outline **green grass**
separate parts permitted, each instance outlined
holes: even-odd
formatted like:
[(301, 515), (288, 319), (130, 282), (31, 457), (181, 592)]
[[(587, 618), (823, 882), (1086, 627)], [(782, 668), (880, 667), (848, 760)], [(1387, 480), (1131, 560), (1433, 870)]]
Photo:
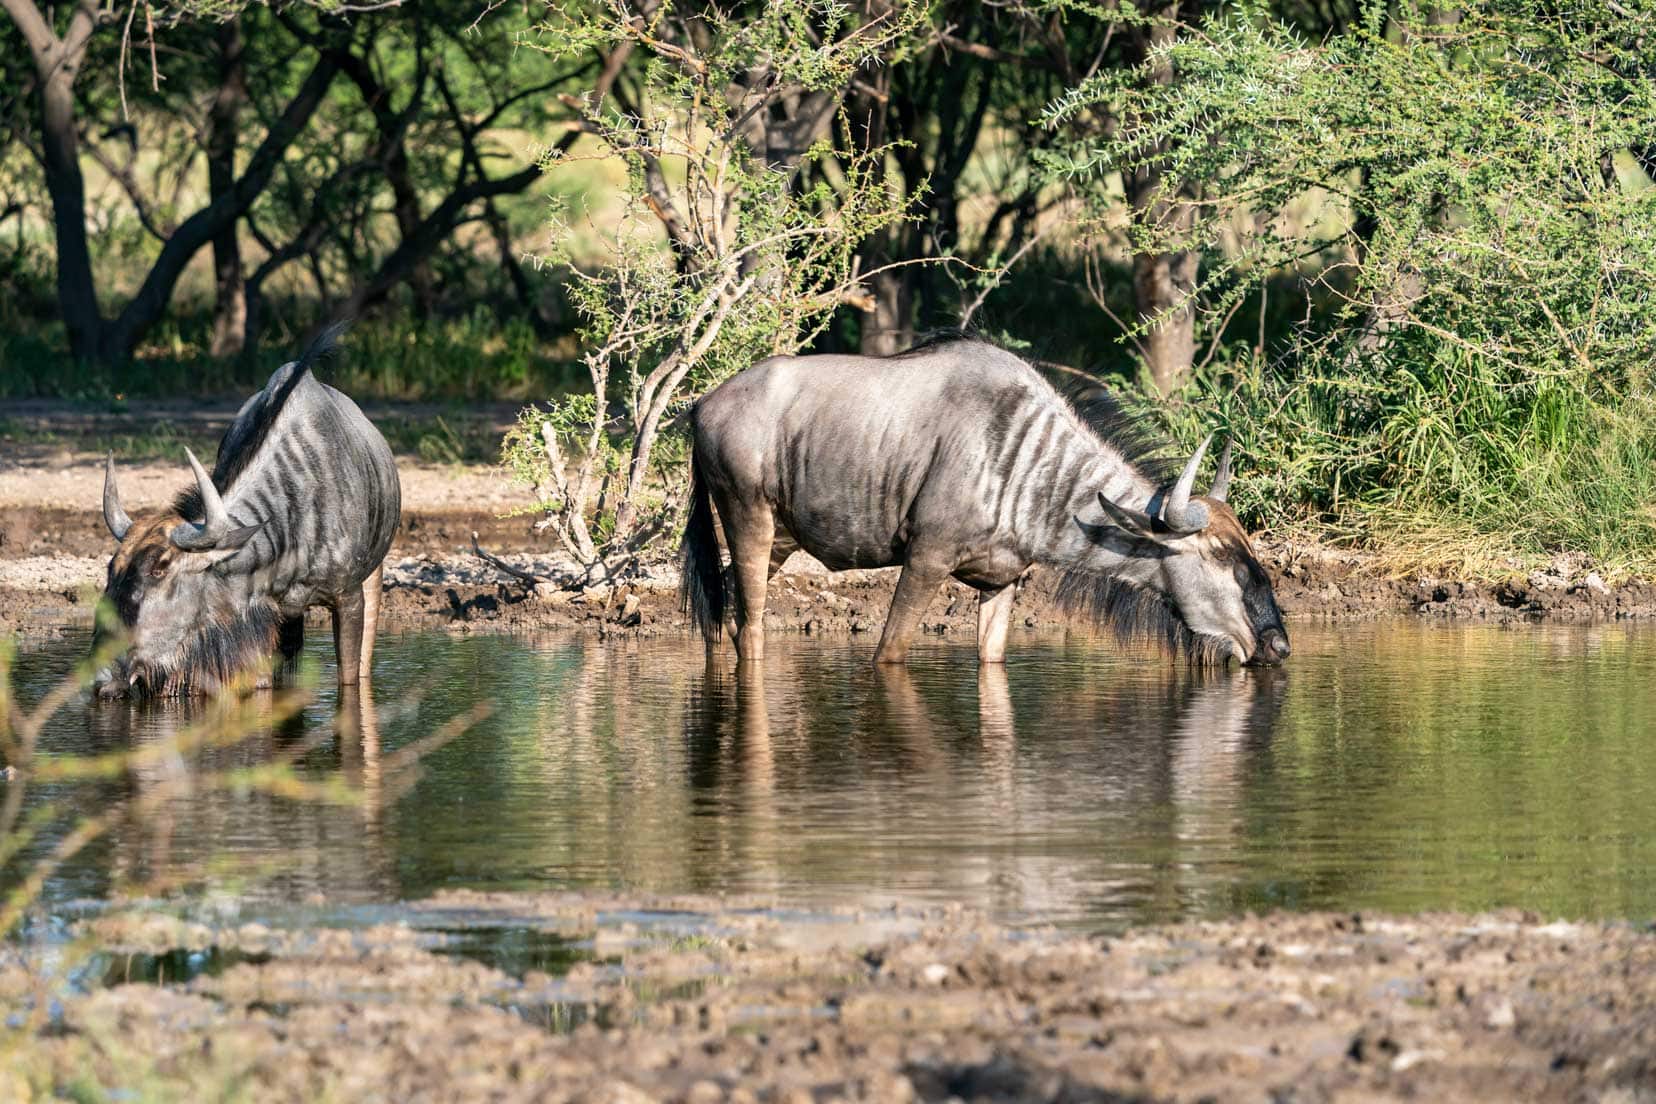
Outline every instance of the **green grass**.
[[(59, 427), (38, 427), (13, 418), (0, 418), (0, 446), (40, 453), (62, 450), (113, 454), (121, 461), (181, 458), (186, 446), (201, 456), (210, 457), (216, 448), (218, 435), (182, 428), (165, 419), (149, 422), (142, 429), (93, 427), (81, 432)], [(113, 404), (94, 404), (107, 408)]]
[(1377, 550), (1399, 570), (1448, 569), (1470, 575), (1495, 576), (1567, 551), (1585, 553), (1609, 576), (1656, 572), (1656, 390), (1639, 380), (1613, 393), (1595, 375), (1517, 376), (1487, 360), (1439, 348), (1435, 356), (1398, 354), (1386, 366), (1277, 365), (1265, 371), (1250, 357), (1203, 374), (1179, 403), (1160, 409), (1172, 434), (1187, 448), (1216, 427), (1234, 433), (1242, 459), (1231, 502), (1249, 524)]
[[(422, 400), (539, 399), (558, 394), (583, 375), (571, 339), (544, 340), (525, 322), (502, 323), (482, 311), (466, 317), (423, 322), (375, 317), (357, 322), (345, 340), (346, 355), (322, 370), (322, 377), (357, 398)], [(67, 355), (60, 327), (14, 327), (0, 341), (0, 398), (50, 397), (87, 401), (117, 401), (124, 398), (243, 396), (262, 386), (276, 366), (297, 356), (308, 333), (269, 336), (256, 357), (214, 358), (206, 352), (210, 320), (201, 315), (185, 315), (162, 326), (128, 363), (114, 365), (77, 364)]]

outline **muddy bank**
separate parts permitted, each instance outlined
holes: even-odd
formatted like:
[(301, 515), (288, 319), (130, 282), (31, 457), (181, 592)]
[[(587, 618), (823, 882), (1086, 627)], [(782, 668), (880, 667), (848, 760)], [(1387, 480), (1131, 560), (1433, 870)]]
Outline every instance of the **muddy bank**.
[[(392, 627), (450, 627), (458, 631), (598, 629), (656, 633), (685, 629), (676, 596), (676, 564), (664, 559), (617, 587), (587, 588), (547, 534), (535, 532), (531, 516), (505, 516), (525, 505), (524, 494), (497, 469), (477, 464), (436, 464), (401, 456), (404, 520), (388, 563), (385, 623)], [(1412, 614), (1503, 622), (1539, 617), (1573, 620), (1656, 616), (1656, 582), (1639, 578), (1608, 584), (1582, 556), (1560, 555), (1544, 569), (1487, 581), (1392, 575), (1374, 556), (1264, 537), (1256, 544), (1275, 580), (1278, 599), (1288, 618), (1352, 619)], [(0, 457), (0, 631), (43, 631), (91, 620), (88, 592), (100, 588), (112, 543), (98, 511), (103, 458), (77, 449), (47, 456), (37, 445)], [(895, 585), (895, 571), (827, 573), (807, 557), (798, 556), (773, 587), (766, 625), (780, 632), (845, 633), (878, 632)], [(134, 514), (162, 507), (180, 484), (177, 462), (151, 459), (122, 465), (122, 492)], [(944, 635), (975, 632), (975, 593), (952, 582), (943, 589), (928, 614), (926, 630)], [(1052, 605), (1050, 581), (1037, 574), (1020, 594), (1014, 623), (1026, 629), (1050, 628), (1062, 623)], [(541, 582), (527, 582), (470, 554), (474, 531), (483, 547)]]
[[(677, 597), (677, 564), (652, 564), (617, 585), (587, 586), (573, 566), (553, 556), (525, 518), (502, 518), (491, 512), (413, 511), (409, 512), (388, 562), (382, 624), (388, 628), (446, 628), (458, 632), (569, 630), (655, 634), (687, 630)], [(1272, 573), (1280, 606), (1289, 620), (1349, 620), (1406, 615), (1505, 623), (1536, 619), (1597, 620), (1656, 617), (1656, 584), (1641, 578), (1608, 585), (1589, 567), (1561, 557), (1546, 570), (1495, 581), (1388, 576), (1364, 555), (1266, 539), (1257, 544), (1262, 560)], [(108, 541), (95, 514), (16, 510), (0, 526), (0, 632), (39, 632), (91, 621), (90, 596), (101, 587)], [(896, 582), (896, 570), (827, 573), (807, 557), (797, 555), (771, 585), (766, 622), (772, 631), (820, 634), (878, 633)], [(976, 593), (952, 581), (941, 589), (924, 622), (924, 631), (946, 637), (975, 633)], [(1068, 624), (1052, 601), (1053, 577), (1037, 571), (1020, 591), (1013, 619), (1019, 631), (1048, 630)], [(486, 549), (531, 579), (518, 578), (468, 551), (473, 531)]]
[[(0, 970), (0, 998), (15, 1027), (0, 1054), (0, 1095), (24, 1100), (77, 1086), (182, 1100), (229, 1092), (252, 1101), (364, 1100), (743, 1101), (1495, 1100), (1641, 1101), (1656, 1090), (1656, 934), (1624, 925), (1549, 923), (1524, 915), (1390, 917), (1308, 914), (1142, 929), (1109, 939), (1006, 931), (969, 912), (837, 912), (800, 919), (720, 902), (453, 894), (411, 907), (436, 911), (568, 941), (585, 959), (556, 974), (532, 968), (515, 974), (438, 948), (403, 923), (356, 931), (274, 932), (255, 924), (223, 931), (164, 919), (98, 921), (84, 934), (108, 953), (214, 946), (229, 966), (168, 987), (124, 983), (39, 1004), (50, 988), (14, 949)], [(672, 922), (656, 930), (637, 918), (652, 909)]]

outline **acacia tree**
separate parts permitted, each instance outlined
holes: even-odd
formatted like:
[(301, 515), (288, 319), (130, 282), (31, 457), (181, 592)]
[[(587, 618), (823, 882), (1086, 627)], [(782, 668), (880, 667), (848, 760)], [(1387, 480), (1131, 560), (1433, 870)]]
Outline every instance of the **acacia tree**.
[(866, 17), (806, 0), (784, 0), (738, 11), (711, 5), (685, 14), (664, 5), (640, 13), (622, 4), (556, 5), (532, 43), (560, 58), (588, 50), (637, 52), (634, 80), (617, 81), (608, 94), (568, 98), (583, 129), (602, 143), (598, 157), (619, 158), (627, 172), (619, 223), (590, 229), (605, 245), (596, 265), (571, 254), (571, 215), (554, 215), (548, 261), (569, 269), (571, 298), (582, 319), (589, 392), (527, 411), (506, 444), (506, 458), (531, 486), (568, 553), (583, 565), (613, 569), (637, 553), (677, 512), (675, 497), (651, 497), (649, 485), (661, 433), (683, 401), (764, 356), (794, 352), (825, 326), (837, 307), (864, 297), (855, 248), (865, 237), (905, 218), (906, 205), (878, 185), (873, 165), (888, 152), (875, 147), (854, 158), (834, 157), (830, 130), (851, 87), (910, 40), (924, 15), (919, 6), (891, 8)]
[(1089, 187), (1105, 176), (1157, 165), (1161, 196), (1200, 195), (1189, 221), (1159, 223), (1147, 244), (1160, 251), (1196, 250), (1211, 258), (1194, 291), (1216, 318), (1275, 273), (1305, 272), (1312, 320), (1276, 361), (1218, 382), (1221, 400), (1234, 407), (1257, 399), (1258, 420), (1237, 433), (1273, 461), (1269, 478), (1253, 481), (1254, 508), (1280, 516), (1295, 503), (1336, 509), (1339, 495), (1394, 513), (1432, 510), (1446, 524), (1487, 526), (1547, 546), (1626, 547), (1651, 540), (1656, 434), (1623, 410), (1649, 410), (1656, 194), (1639, 162), (1656, 128), (1656, 92), (1645, 47), (1651, 0), (1591, 0), (1564, 11), (1540, 0), (1490, 0), (1446, 18), (1438, 8), (1373, 4), (1343, 32), (1313, 43), (1251, 6), (1209, 23), (1202, 38), (1176, 39), (1146, 64), (1173, 64), (1181, 75), (1176, 85), (1149, 84), (1130, 73), (1104, 73), (1053, 106), (1055, 122), (1105, 101), (1125, 124), (1108, 138), (1076, 143), (1053, 167)]

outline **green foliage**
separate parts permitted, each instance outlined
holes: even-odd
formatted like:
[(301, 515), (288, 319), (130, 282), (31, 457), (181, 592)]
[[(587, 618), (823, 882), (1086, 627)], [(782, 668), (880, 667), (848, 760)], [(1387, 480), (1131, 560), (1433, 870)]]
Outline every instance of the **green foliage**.
[[(500, 322), (489, 311), (457, 318), (422, 320), (399, 313), (366, 318), (353, 326), (346, 341), (346, 354), (324, 370), (325, 379), (358, 399), (469, 400), (522, 398), (559, 393), (576, 381), (581, 372), (573, 358), (545, 346), (543, 338), (523, 319)], [(52, 333), (25, 327), (0, 336), (0, 398), (47, 397), (90, 401), (215, 395), (240, 396), (262, 387), (275, 367), (293, 356), (308, 335), (309, 325), (296, 325), (291, 332), (271, 336), (257, 357), (214, 357), (206, 349), (212, 321), (206, 315), (181, 313), (166, 321), (133, 361), (109, 364), (75, 364)]]
[[(677, 495), (648, 489), (659, 473), (655, 450), (665, 422), (692, 397), (763, 357), (794, 352), (820, 332), (857, 288), (856, 249), (866, 237), (906, 217), (906, 206), (888, 194), (879, 173), (883, 147), (852, 156), (836, 150), (830, 134), (839, 91), (862, 68), (898, 53), (924, 19), (924, 9), (906, 5), (873, 17), (839, 4), (786, 0), (736, 15), (712, 4), (681, 15), (665, 4), (644, 20), (619, 3), (553, 4), (549, 18), (527, 42), (559, 59), (630, 48), (644, 54), (641, 90), (580, 101), (581, 122), (626, 169), (618, 219), (595, 235), (579, 235), (565, 204), (553, 203), (548, 263), (570, 273), (566, 295), (583, 323), (580, 336), (591, 381), (590, 403), (565, 402), (527, 416), (505, 447), (505, 463), (541, 497), (571, 555), (590, 566), (606, 560), (612, 540), (625, 557), (671, 526)], [(624, 486), (605, 493), (616, 448), (628, 452)], [(565, 161), (550, 148), (542, 154), (554, 180)], [(573, 249), (589, 250), (594, 236), (602, 248), (596, 262)], [(604, 504), (589, 526), (587, 511), (596, 496)]]
[(1408, 6), (1394, 12), (1373, 4), (1359, 27), (1310, 45), (1250, 4), (1157, 52), (1148, 64), (1171, 60), (1178, 80), (1158, 87), (1119, 70), (1098, 75), (1052, 106), (1050, 122), (1103, 107), (1122, 120), (1115, 139), (1074, 145), (1047, 160), (1049, 170), (1098, 194), (1109, 176), (1159, 163), (1163, 192), (1200, 195), (1195, 224), (1135, 227), (1138, 250), (1200, 249), (1211, 258), (1197, 292), (1212, 315), (1222, 315), (1272, 274), (1302, 275), (1318, 314), (1267, 367), (1249, 359), (1223, 365), (1193, 385), (1194, 398), (1221, 406), (1254, 459), (1241, 499), (1256, 519), (1279, 525), (1309, 518), (1371, 536), (1441, 534), (1464, 545), (1526, 554), (1579, 547), (1620, 565), (1649, 564), (1656, 551), (1656, 430), (1650, 430), (1652, 294), (1656, 265), (1656, 189), (1634, 161), (1656, 134), (1656, 87), (1648, 79), (1639, 30), (1656, 6), (1589, 3), (1561, 9), (1531, 0), (1494, 0), (1448, 16)]

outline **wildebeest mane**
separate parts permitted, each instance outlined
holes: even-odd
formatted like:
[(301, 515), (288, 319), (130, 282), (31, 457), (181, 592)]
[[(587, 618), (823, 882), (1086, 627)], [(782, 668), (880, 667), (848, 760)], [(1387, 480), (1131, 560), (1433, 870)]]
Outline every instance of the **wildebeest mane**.
[[(280, 367), (264, 388), (236, 418), (219, 443), (212, 475), (214, 485), (222, 494), (228, 492), (236, 480), (257, 455), (289, 398), (298, 385), (317, 365), (338, 355), (340, 351), (339, 340), (350, 325), (349, 320), (330, 324), (316, 336), (299, 360)], [(204, 514), (198, 488), (192, 485), (178, 492), (173, 504), (174, 513), (182, 520), (199, 521)]]
[(1182, 656), (1193, 666), (1221, 666), (1228, 658), (1229, 646), (1220, 639), (1193, 632), (1176, 613), (1169, 598), (1148, 588), (1138, 587), (1117, 578), (1080, 569), (1060, 570), (1054, 601), (1059, 610), (1075, 619), (1106, 628), (1125, 644), (1150, 644), (1173, 656)]
[(1135, 410), (1110, 390), (1099, 384), (1088, 384), (1063, 395), (1079, 417), (1096, 435), (1153, 482), (1165, 487), (1177, 480), (1183, 461), (1173, 455), (1171, 443), (1152, 427), (1153, 413), (1147, 410)]
[(983, 345), (999, 349), (1001, 346), (969, 328), (944, 328), (923, 333), (907, 348), (887, 355), (884, 359), (900, 359), (916, 355), (950, 345), (966, 343)]
[(213, 691), (225, 686), (267, 657), (275, 650), (281, 617), (273, 602), (260, 601), (236, 612), (233, 616), (209, 618), (191, 638), (173, 663), (155, 672), (160, 681), (143, 689), (152, 696), (174, 696)]
[[(1088, 428), (1151, 481), (1166, 486), (1176, 481), (1183, 461), (1174, 455), (1169, 440), (1153, 428), (1154, 413), (1147, 409), (1136, 409), (1100, 382), (1093, 381), (1055, 390)], [(924, 334), (909, 348), (891, 355), (890, 359), (906, 358), (955, 344), (977, 344), (1005, 352), (1029, 363), (1024, 357), (969, 329), (943, 329)], [(1029, 366), (1040, 375), (1038, 365)]]

